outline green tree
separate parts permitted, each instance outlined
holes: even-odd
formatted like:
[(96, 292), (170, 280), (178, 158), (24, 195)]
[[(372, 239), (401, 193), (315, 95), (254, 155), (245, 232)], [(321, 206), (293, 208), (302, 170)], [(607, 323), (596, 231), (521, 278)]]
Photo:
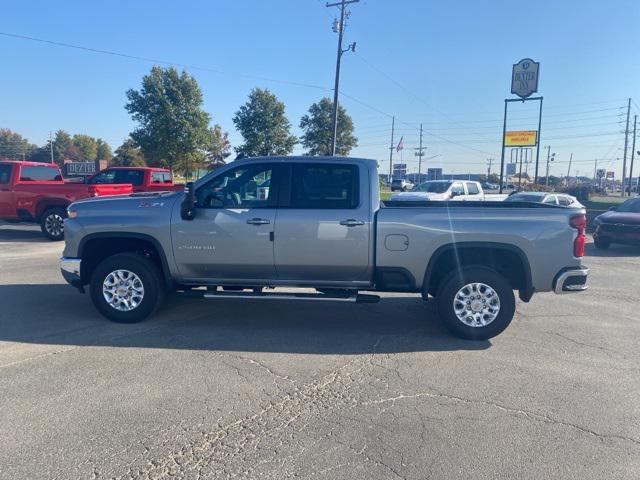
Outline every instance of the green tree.
[(205, 149), (204, 162), (209, 169), (213, 169), (225, 163), (226, 158), (231, 154), (231, 145), (228, 136), (228, 132), (223, 132), (220, 125), (217, 124), (209, 130), (209, 142)]
[(233, 118), (234, 124), (244, 138), (245, 143), (235, 148), (239, 156), (255, 156), (286, 155), (292, 152), (294, 146), (297, 142), (297, 138), (290, 133), (291, 124), (285, 116), (285, 104), (279, 101), (275, 95), (266, 89), (255, 88), (251, 91), (248, 101), (238, 110)]
[(36, 145), (29, 143), (29, 141), (21, 135), (6, 128), (0, 128), (0, 158), (4, 158), (16, 160), (20, 160), (29, 158), (33, 152), (37, 149)]
[(137, 148), (133, 139), (129, 138), (124, 141), (122, 145), (115, 150), (115, 156), (110, 160), (110, 165), (117, 166), (146, 166), (146, 163), (142, 154), (138, 148)]
[(201, 91), (195, 79), (184, 71), (179, 74), (175, 68), (164, 68), (153, 66), (149, 75), (143, 77), (141, 90), (130, 89), (126, 93), (128, 101), (125, 108), (140, 125), (131, 133), (131, 137), (151, 164), (167, 166), (172, 169), (179, 168), (190, 170), (190, 166), (201, 157), (209, 138), (208, 128), (210, 117), (202, 108), (203, 100)]
[(75, 134), (72, 139), (72, 143), (79, 149), (82, 154), (82, 161), (93, 161), (96, 159), (97, 151), (97, 144), (96, 139), (88, 135), (80, 134)]
[(48, 141), (45, 145), (34, 150), (28, 158), (29, 161), (47, 163), (51, 162), (51, 156), (49, 143)]
[(84, 155), (80, 148), (73, 144), (69, 144), (65, 150), (62, 155), (62, 164), (65, 160), (73, 162), (80, 162), (84, 161)]
[(105, 160), (109, 161), (113, 158), (113, 153), (109, 144), (102, 139), (98, 138), (96, 141), (96, 160)]
[[(309, 113), (303, 116), (300, 122), (300, 128), (305, 132), (301, 138), (301, 143), (307, 150), (306, 155), (331, 155), (331, 141), (333, 130), (333, 124), (332, 120), (333, 110), (333, 101), (328, 98), (322, 98), (319, 102), (312, 104), (309, 109)], [(351, 118), (343, 107), (338, 104), (338, 113), (336, 151), (336, 155), (347, 156), (353, 148), (357, 146), (357, 139), (354, 135), (354, 126)]]
[(54, 160), (58, 165), (62, 165), (64, 153), (71, 144), (72, 146), (72, 138), (66, 131), (62, 130), (58, 130), (55, 135), (53, 143)]

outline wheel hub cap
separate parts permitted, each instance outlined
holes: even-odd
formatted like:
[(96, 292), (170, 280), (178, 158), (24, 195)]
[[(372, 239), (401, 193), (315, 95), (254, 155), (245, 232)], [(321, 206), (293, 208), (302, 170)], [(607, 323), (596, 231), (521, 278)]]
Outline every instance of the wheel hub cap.
[(467, 326), (476, 327), (483, 327), (488, 325), (494, 321), (498, 315), (500, 310), (500, 300), (498, 295), (492, 287), (483, 283), (470, 283), (459, 289), (454, 298), (453, 305), (455, 314), (459, 320)]
[(54, 214), (48, 216), (45, 221), (45, 227), (48, 233), (52, 235), (57, 236), (61, 234), (63, 230), (63, 219), (59, 214)]
[(138, 307), (144, 298), (144, 287), (140, 278), (133, 272), (126, 270), (115, 270), (107, 275), (103, 282), (103, 296), (107, 303), (113, 308), (120, 311), (130, 311)]

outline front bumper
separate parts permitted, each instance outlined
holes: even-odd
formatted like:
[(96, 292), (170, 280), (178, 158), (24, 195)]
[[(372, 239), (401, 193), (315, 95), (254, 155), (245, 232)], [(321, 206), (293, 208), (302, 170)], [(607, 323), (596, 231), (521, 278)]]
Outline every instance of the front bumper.
[(588, 288), (587, 284), (587, 280), (589, 269), (585, 267), (577, 267), (579, 268), (565, 269), (558, 273), (554, 281), (554, 292), (557, 294), (561, 294), (584, 291)]
[(59, 260), (59, 264), (62, 276), (68, 283), (74, 286), (78, 287), (82, 287), (81, 270), (81, 259), (75, 258), (61, 257)]

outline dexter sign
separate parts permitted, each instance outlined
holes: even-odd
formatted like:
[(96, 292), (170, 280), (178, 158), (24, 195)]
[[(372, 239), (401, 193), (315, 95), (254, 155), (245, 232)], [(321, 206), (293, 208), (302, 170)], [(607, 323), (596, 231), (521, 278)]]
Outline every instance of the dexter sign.
[(526, 58), (513, 65), (511, 89), (511, 93), (519, 96), (519, 97), (524, 99), (528, 97), (533, 93), (537, 92), (538, 88), (539, 68), (540, 64), (528, 58)]
[(537, 131), (506, 131), (505, 134), (504, 145), (507, 147), (535, 146), (537, 143)]

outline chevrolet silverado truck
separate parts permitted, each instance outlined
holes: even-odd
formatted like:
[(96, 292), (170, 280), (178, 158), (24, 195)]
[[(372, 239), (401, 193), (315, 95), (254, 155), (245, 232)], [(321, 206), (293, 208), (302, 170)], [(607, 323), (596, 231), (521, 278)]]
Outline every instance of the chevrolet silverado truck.
[(52, 240), (62, 240), (64, 234), (63, 221), (66, 216), (67, 207), (72, 203), (81, 198), (123, 194), (132, 192), (131, 185), (123, 184), (99, 185), (87, 185), (80, 183), (65, 183), (59, 168), (54, 164), (49, 164), (33, 162), (22, 162), (0, 161), (0, 220), (11, 222), (22, 222), (39, 223), (45, 236)]
[(109, 167), (99, 172), (87, 179), (87, 183), (91, 185), (131, 184), (133, 192), (160, 191), (184, 190), (184, 185), (174, 184), (172, 174), (168, 169), (151, 167)]
[[(440, 318), (453, 333), (467, 339), (488, 339), (507, 328), (515, 313), (515, 290), (526, 303), (538, 292), (567, 293), (585, 291), (588, 271), (582, 264), (585, 238), (585, 210), (540, 204), (493, 202), (379, 202), (377, 162), (373, 160), (327, 157), (263, 157), (235, 161), (188, 185), (184, 192), (146, 193), (82, 200), (71, 205), (65, 223), (65, 248), (60, 263), (63, 278), (81, 291), (88, 285), (93, 303), (100, 313), (115, 322), (138, 322), (156, 311), (166, 293), (174, 291), (206, 299), (242, 298), (248, 300), (268, 299), (371, 302), (381, 300), (375, 292), (407, 292), (435, 298)], [(285, 292), (270, 287), (288, 287)], [(295, 288), (314, 289), (301, 293)]]

